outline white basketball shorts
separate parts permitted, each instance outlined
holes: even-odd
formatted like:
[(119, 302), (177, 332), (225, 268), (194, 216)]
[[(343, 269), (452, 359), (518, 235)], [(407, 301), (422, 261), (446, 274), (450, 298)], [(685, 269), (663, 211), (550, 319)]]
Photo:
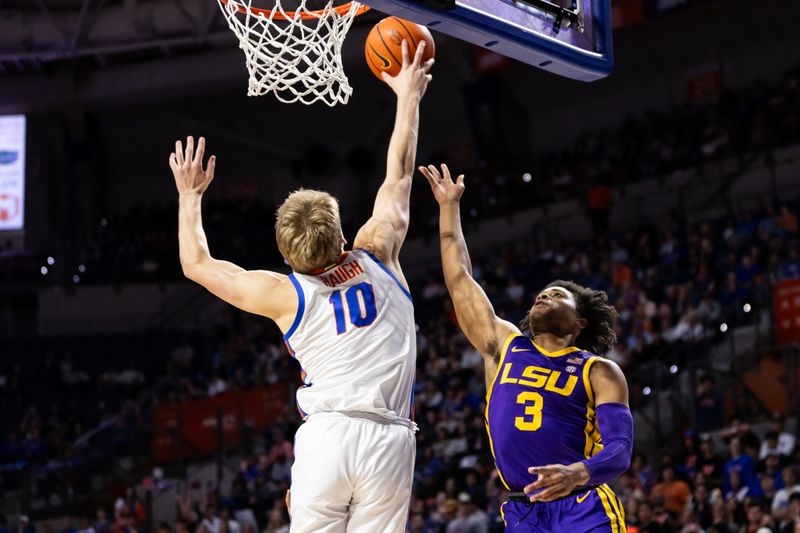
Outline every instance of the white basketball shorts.
[(413, 429), (404, 425), (389, 423), (337, 413), (320, 413), (310, 415), (297, 431), (295, 438), (295, 460), (292, 467), (290, 533), (401, 533), (405, 531), (411, 493), (416, 443)]

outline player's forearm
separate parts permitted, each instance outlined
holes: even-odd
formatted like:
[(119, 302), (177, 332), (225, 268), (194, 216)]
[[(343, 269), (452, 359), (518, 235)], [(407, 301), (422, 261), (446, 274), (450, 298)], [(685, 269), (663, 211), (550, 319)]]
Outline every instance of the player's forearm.
[(445, 283), (451, 293), (458, 281), (466, 277), (471, 277), (472, 268), (471, 261), (461, 226), (459, 202), (448, 202), (440, 206), (440, 244)]
[(415, 94), (398, 96), (395, 123), (388, 150), (387, 172), (386, 183), (400, 182), (404, 180), (410, 180), (414, 172), (418, 137), (419, 121), (419, 111), (420, 97)]
[(202, 195), (187, 194), (179, 196), (179, 249), (180, 259), (184, 272), (188, 276), (191, 270), (211, 258), (205, 233), (202, 226), (201, 203)]
[(626, 471), (630, 465), (633, 443), (633, 420), (629, 406), (617, 403), (607, 403), (596, 406), (596, 416), (604, 446), (602, 450), (582, 463), (587, 469), (591, 484), (597, 485), (611, 481)]

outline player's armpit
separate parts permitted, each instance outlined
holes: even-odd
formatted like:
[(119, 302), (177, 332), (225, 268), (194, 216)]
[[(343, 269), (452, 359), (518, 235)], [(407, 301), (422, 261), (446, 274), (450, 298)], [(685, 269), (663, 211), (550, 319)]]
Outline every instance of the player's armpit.
[(203, 286), (213, 294), (230, 304), (242, 310), (270, 318), (276, 322), (282, 330), (286, 330), (294, 318), (298, 304), (297, 292), (288, 276), (268, 271), (247, 271), (229, 262), (209, 259), (185, 269), (185, 273), (189, 278)]
[(614, 362), (610, 360), (600, 358), (594, 362), (590, 370), (590, 382), (594, 395), (595, 405), (599, 405), (607, 403), (616, 403), (628, 406), (628, 387), (627, 382), (623, 373), (619, 366)]

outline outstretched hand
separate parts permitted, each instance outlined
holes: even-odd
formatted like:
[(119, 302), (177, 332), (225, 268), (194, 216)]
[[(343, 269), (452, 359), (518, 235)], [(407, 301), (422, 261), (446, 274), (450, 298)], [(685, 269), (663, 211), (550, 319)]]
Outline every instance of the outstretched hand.
[(194, 149), (194, 138), (190, 135), (187, 139), (185, 151), (180, 140), (176, 141), (175, 152), (170, 154), (169, 163), (173, 173), (179, 194), (201, 194), (205, 192), (214, 177), (215, 163), (215, 156), (211, 156), (208, 161), (207, 168), (203, 170), (203, 161), (205, 145), (204, 137), (199, 138), (196, 151)]
[(446, 164), (441, 164), (441, 174), (435, 165), (421, 166), (419, 168), (420, 172), (426, 177), (430, 185), (436, 201), (441, 205), (450, 202), (458, 202), (460, 199), (465, 189), (463, 174), (459, 175), (454, 183), (452, 179), (449, 169)]
[(382, 77), (385, 83), (387, 83), (399, 97), (415, 93), (421, 98), (424, 94), (428, 84), (431, 80), (432, 76), (429, 72), (434, 62), (433, 57), (422, 63), (422, 58), (426, 45), (426, 41), (421, 41), (417, 47), (416, 52), (413, 58), (410, 57), (408, 41), (404, 39), (401, 46), (402, 50), (402, 67), (399, 73), (393, 77), (385, 72), (382, 73)]
[[(583, 463), (575, 463), (571, 465), (550, 465), (539, 467), (532, 467), (528, 469), (529, 473), (538, 475), (537, 481), (524, 487), (524, 492), (529, 495), (531, 501), (551, 501), (569, 494), (578, 487), (585, 484), (589, 481), (589, 473)], [(541, 490), (537, 494), (531, 495), (535, 490)]]

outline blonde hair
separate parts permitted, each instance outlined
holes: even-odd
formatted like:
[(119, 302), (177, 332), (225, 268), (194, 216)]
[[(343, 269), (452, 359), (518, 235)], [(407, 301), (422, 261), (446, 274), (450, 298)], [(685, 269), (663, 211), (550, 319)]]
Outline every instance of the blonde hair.
[(277, 218), (275, 227), (277, 244), (281, 253), (293, 270), (299, 273), (307, 273), (335, 262), (342, 252), (342, 233), (338, 201), (328, 193), (309, 189), (299, 189), (289, 195), (277, 211)]

